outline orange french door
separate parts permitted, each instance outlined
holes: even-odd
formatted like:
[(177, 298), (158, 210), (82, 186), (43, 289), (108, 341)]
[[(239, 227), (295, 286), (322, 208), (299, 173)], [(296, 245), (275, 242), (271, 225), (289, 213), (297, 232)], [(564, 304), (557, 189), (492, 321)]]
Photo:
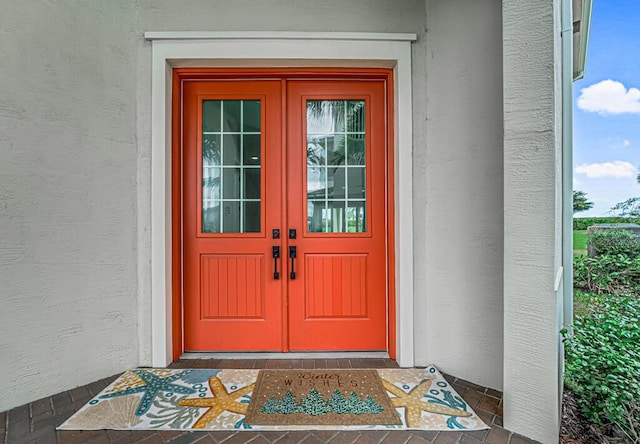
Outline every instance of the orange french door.
[(387, 350), (387, 260), (387, 129), (384, 81), (366, 80), (203, 80), (185, 81), (182, 93), (182, 188), (182, 308), (185, 351), (282, 351)]

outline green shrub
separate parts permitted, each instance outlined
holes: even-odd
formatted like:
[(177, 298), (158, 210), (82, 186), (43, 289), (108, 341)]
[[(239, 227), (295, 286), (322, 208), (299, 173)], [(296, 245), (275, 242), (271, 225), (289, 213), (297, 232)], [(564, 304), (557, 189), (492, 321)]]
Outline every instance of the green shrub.
[(593, 217), (589, 218), (573, 218), (573, 230), (586, 230), (591, 226), (597, 224), (603, 224), (626, 223), (638, 223), (640, 219), (632, 217)]
[(610, 255), (623, 254), (627, 255), (632, 258), (640, 255), (640, 238), (632, 231), (621, 229), (597, 229), (588, 233), (588, 243), (593, 249), (596, 256), (606, 254)]
[(573, 296), (574, 316), (584, 316), (589, 310), (591, 303), (591, 293), (586, 293), (579, 290), (575, 290)]
[(583, 255), (574, 258), (574, 287), (589, 292), (598, 294), (611, 293), (635, 293), (640, 296), (640, 257), (632, 258), (626, 255), (621, 254), (615, 255), (605, 255), (607, 254), (593, 258)]
[(578, 406), (590, 421), (600, 424), (612, 423), (621, 433), (631, 436), (640, 424), (640, 418), (634, 417), (640, 395), (640, 332), (638, 325), (640, 310), (640, 300), (637, 296), (590, 295), (591, 305), (586, 315), (577, 317), (572, 338), (564, 330), (566, 355), (565, 384), (576, 394)]

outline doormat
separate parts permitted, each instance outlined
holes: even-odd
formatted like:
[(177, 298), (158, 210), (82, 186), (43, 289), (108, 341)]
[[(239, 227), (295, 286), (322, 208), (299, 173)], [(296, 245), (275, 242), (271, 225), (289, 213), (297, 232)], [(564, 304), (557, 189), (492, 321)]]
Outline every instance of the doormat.
[(249, 406), (245, 422), (250, 425), (401, 425), (402, 423), (396, 411), (392, 406), (377, 372), (373, 370), (264, 370), (259, 373)]
[[(422, 369), (382, 369), (365, 371), (366, 382), (354, 379), (359, 370), (287, 370), (292, 384), (276, 390), (256, 388), (256, 380), (271, 384), (274, 372), (280, 379), (283, 374), (266, 370), (210, 369), (133, 369), (124, 373), (60, 426), (59, 430), (96, 430), (103, 429), (126, 430), (347, 430), (387, 430), (400, 429), (435, 430), (479, 430), (488, 428), (433, 366)], [(385, 411), (393, 414), (392, 409), (400, 420), (360, 421), (359, 418), (373, 418)], [(318, 376), (316, 385), (296, 383), (305, 390), (292, 387), (300, 373), (302, 379)], [(302, 422), (298, 417), (324, 417), (331, 422)], [(376, 374), (384, 390), (384, 396), (373, 389)], [(331, 375), (339, 375), (343, 385), (321, 382), (331, 379)], [(246, 418), (250, 409), (261, 413), (255, 418)], [(266, 415), (274, 423), (262, 424), (260, 417)], [(272, 418), (282, 418), (277, 424)]]

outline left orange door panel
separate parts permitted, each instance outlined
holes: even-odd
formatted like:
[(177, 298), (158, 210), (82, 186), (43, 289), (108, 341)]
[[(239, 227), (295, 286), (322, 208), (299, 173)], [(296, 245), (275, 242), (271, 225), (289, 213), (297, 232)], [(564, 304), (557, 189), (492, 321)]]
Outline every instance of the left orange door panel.
[[(283, 283), (284, 279), (274, 279), (273, 247), (279, 244), (272, 237), (272, 229), (282, 227), (282, 148), (282, 104), (280, 81), (184, 81), (182, 120), (183, 283), (184, 351), (281, 351), (283, 347)], [(278, 260), (280, 272), (285, 257)]]

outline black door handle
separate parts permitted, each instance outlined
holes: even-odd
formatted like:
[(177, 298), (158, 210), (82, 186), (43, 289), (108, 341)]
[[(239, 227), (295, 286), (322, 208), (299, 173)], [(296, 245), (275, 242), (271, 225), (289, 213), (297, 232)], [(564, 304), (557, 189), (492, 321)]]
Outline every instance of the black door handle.
[(289, 256), (291, 260), (291, 268), (290, 277), (291, 281), (296, 279), (296, 275), (295, 271), (294, 266), (295, 259), (297, 255), (297, 247), (295, 246), (290, 246), (289, 249)]
[(274, 272), (273, 274), (274, 280), (279, 280), (280, 276), (280, 274), (278, 271), (278, 266), (277, 262), (280, 257), (280, 247), (278, 246), (273, 246), (272, 249), (272, 256), (274, 260)]

